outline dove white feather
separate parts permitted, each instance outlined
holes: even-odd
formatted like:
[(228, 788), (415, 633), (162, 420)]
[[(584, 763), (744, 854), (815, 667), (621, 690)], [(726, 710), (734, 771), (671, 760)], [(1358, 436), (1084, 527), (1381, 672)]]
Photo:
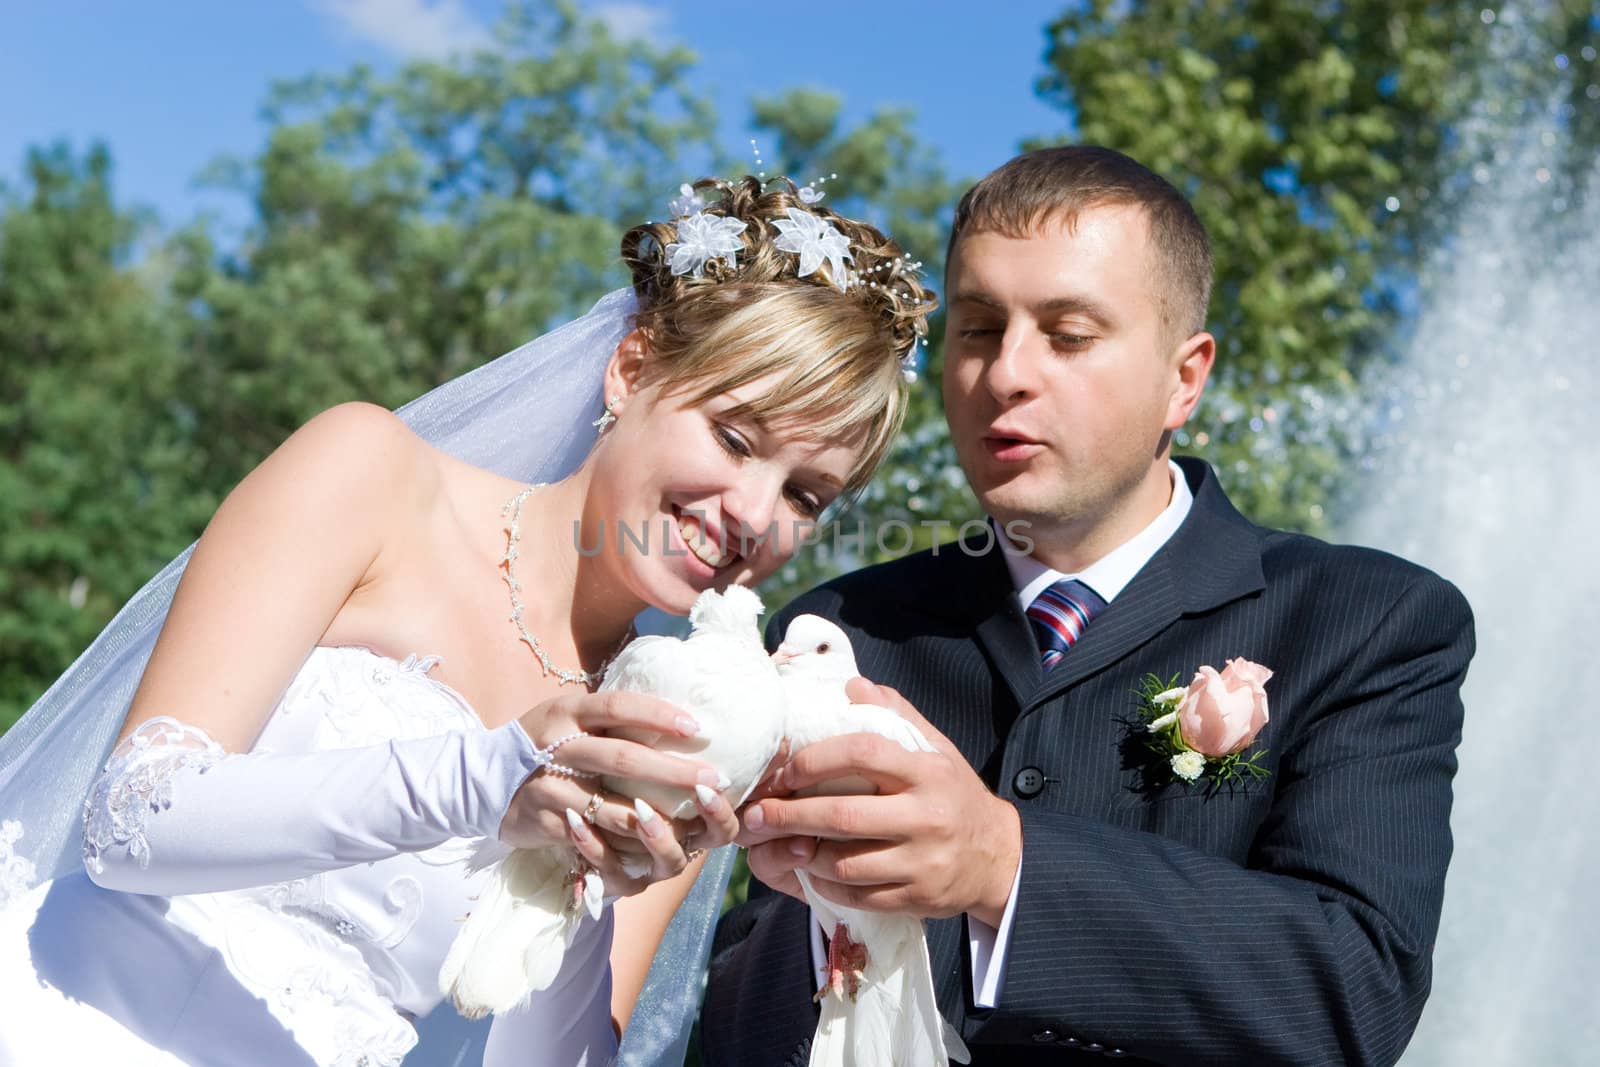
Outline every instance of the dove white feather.
[[(806, 871), (796, 873), (814, 915), (830, 936), (829, 984), (820, 991), (821, 1011), (809, 1058), (810, 1067), (923, 1067), (970, 1060), (963, 1042), (939, 1014), (922, 921), (916, 916), (876, 912), (842, 906), (819, 894)], [(816, 742), (846, 733), (871, 732), (893, 740), (908, 751), (936, 751), (913, 724), (888, 708), (849, 702), (844, 686), (859, 673), (848, 637), (837, 625), (816, 615), (799, 615), (791, 621), (774, 656), (785, 691), (791, 755)], [(870, 782), (841, 778), (807, 792), (846, 793), (873, 792)]]
[[(735, 806), (749, 794), (781, 745), (785, 723), (784, 693), (775, 664), (765, 653), (757, 621), (763, 607), (756, 593), (735, 584), (722, 593), (710, 590), (699, 595), (689, 614), (691, 633), (685, 638), (646, 635), (628, 643), (608, 666), (599, 690), (649, 693), (675, 704), (694, 717), (701, 731), (690, 738), (621, 729), (613, 732), (657, 749), (708, 763), (722, 775), (722, 794)], [(440, 970), (440, 987), (466, 1018), (513, 1010), (552, 982), (586, 912), (599, 917), (599, 876), (592, 875), (583, 910), (573, 907), (569, 875), (578, 861), (569, 846), (509, 850), (490, 844), (482, 852), (484, 864), (498, 860), (473, 911), (463, 924)], [(604, 791), (623, 800), (638, 799), (667, 818), (690, 818), (699, 812), (692, 792), (645, 781), (607, 777), (599, 781)]]

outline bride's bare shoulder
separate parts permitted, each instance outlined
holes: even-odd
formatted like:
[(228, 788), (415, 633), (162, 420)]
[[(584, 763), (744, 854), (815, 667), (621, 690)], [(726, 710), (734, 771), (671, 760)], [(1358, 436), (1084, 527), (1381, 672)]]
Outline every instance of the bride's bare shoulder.
[(322, 481), (335, 489), (363, 485), (396, 495), (396, 502), (421, 502), (437, 492), (443, 454), (421, 438), (393, 412), (369, 402), (346, 402), (328, 408), (305, 423), (280, 448), (268, 462), (281, 459), (301, 477)]
[[(355, 591), (374, 582), (393, 551), (405, 552), (440, 492), (433, 450), (390, 412), (374, 405), (350, 403), (331, 408), (306, 422), (242, 480), (217, 509), (190, 559), (124, 727), (124, 735), (155, 714), (171, 715), (200, 726), (231, 751), (244, 751), (312, 646), (321, 642)], [(240, 610), (240, 605), (270, 605), (270, 610)]]
[(495, 509), (520, 484), (451, 456), (416, 434), (407, 424), (387, 409), (368, 403), (352, 402), (333, 406), (306, 422), (261, 468), (279, 468), (271, 479), (295, 496), (303, 509), (320, 507), (342, 517), (341, 521), (373, 529), (387, 548), (464, 511), (476, 514), (493, 501)]

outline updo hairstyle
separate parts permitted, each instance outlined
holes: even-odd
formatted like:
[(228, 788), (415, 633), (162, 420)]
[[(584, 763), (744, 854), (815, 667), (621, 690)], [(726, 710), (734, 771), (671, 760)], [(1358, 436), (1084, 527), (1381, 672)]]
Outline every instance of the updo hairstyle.
[[(844, 489), (859, 491), (879, 464), (904, 420), (907, 388), (903, 364), (927, 329), (927, 317), (937, 302), (902, 249), (875, 227), (803, 200), (792, 180), (745, 177), (736, 181), (706, 178), (692, 186), (708, 202), (704, 212), (746, 222), (732, 267), (720, 256), (707, 261), (701, 274), (672, 274), (666, 248), (679, 239), (675, 222), (649, 222), (630, 229), (620, 245), (639, 304), (636, 323), (647, 339), (650, 354), (641, 378), (644, 384), (660, 383), (666, 393), (693, 391), (692, 402), (698, 403), (774, 374), (777, 386), (732, 413), (774, 427), (798, 427), (819, 438), (862, 439), (863, 451)], [(828, 259), (806, 277), (798, 276), (799, 255), (775, 246), (781, 235), (773, 220), (786, 220), (791, 207), (828, 222), (850, 242), (845, 277), (836, 277)]]

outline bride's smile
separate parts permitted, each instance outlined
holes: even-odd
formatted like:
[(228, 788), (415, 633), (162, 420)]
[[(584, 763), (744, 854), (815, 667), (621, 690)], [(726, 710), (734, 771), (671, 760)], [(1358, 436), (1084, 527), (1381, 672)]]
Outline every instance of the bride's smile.
[(683, 613), (701, 591), (737, 582), (753, 586), (769, 576), (798, 549), (804, 531), (851, 480), (867, 440), (859, 429), (824, 437), (792, 416), (764, 419), (754, 411), (765, 397), (794, 387), (784, 371), (770, 373), (705, 398), (691, 392), (705, 383), (642, 383), (649, 352), (642, 346), (630, 352), (625, 344), (618, 355), (617, 422), (603, 437), (591, 459), (590, 507), (582, 538), (586, 554), (601, 546), (618, 578), (640, 601)]

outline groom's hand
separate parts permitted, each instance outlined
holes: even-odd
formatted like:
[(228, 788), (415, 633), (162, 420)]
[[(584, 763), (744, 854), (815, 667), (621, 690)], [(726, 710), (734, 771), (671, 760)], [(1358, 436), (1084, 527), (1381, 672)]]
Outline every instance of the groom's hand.
[[(750, 868), (763, 882), (792, 895), (801, 896), (793, 871), (805, 868), (820, 894), (845, 906), (939, 918), (966, 912), (991, 926), (999, 926), (1021, 856), (1021, 824), (1014, 807), (992, 794), (951, 742), (932, 727), (897, 691), (857, 678), (847, 690), (852, 700), (891, 708), (916, 725), (938, 751), (909, 753), (894, 741), (871, 734), (850, 734), (809, 745), (778, 772), (771, 786), (772, 795), (746, 807), (741, 842), (750, 846)], [(867, 780), (877, 793), (800, 797), (793, 794), (848, 777)]]

